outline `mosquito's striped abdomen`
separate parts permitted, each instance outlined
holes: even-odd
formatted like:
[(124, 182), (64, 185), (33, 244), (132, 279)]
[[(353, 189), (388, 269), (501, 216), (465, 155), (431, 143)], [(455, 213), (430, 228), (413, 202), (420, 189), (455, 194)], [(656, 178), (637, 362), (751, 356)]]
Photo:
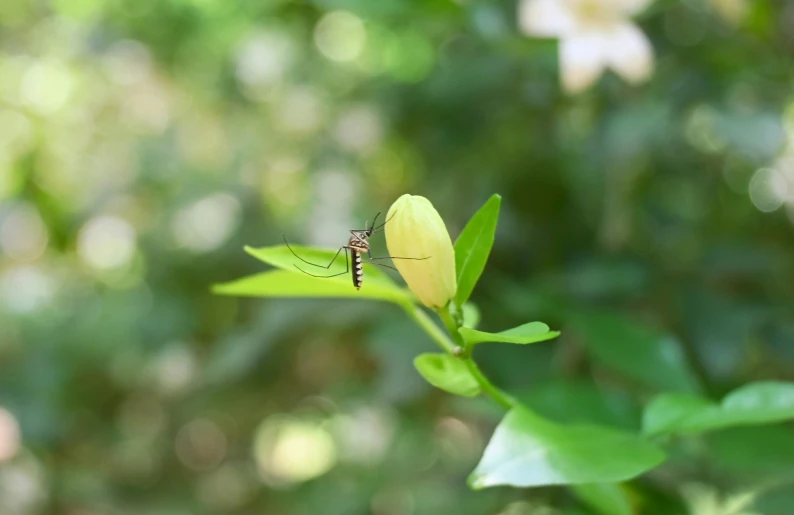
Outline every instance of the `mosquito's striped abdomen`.
[(352, 258), (353, 264), (353, 272), (352, 276), (354, 285), (357, 290), (360, 290), (363, 282), (363, 264), (361, 255), (357, 250), (351, 249)]

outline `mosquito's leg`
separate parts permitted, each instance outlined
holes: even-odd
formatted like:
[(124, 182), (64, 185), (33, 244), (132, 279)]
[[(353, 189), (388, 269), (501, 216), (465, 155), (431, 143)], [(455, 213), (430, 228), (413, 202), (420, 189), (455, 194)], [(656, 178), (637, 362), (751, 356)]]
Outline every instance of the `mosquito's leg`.
[(430, 259), (431, 256), (423, 257), (423, 258), (401, 257), (386, 256), (378, 257), (372, 257), (370, 254), (369, 259), (372, 260), (381, 260), (385, 259), (396, 260), (423, 260)]
[[(422, 260), (429, 259), (429, 257), (421, 258), (406, 258), (386, 256), (380, 257), (373, 257), (369, 249), (367, 253), (368, 255), (369, 261), (372, 261), (384, 259), (391, 259), (391, 260), (395, 259), (418, 260)], [(391, 269), (396, 270), (396, 268), (390, 266), (377, 263), (369, 263), (371, 264)]]
[(398, 271), (396, 268), (389, 265), (382, 264), (368, 261), (367, 264), (368, 264), (381, 267), (386, 268), (393, 270)]
[(348, 274), (349, 272), (349, 266), (348, 251), (349, 247), (345, 246), (339, 248), (341, 249), (337, 252), (337, 256), (342, 249), (346, 250), (345, 251), (346, 270), (344, 272), (327, 276), (322, 276), (309, 273), (305, 271), (296, 265), (293, 265), (303, 273), (312, 277), (321, 278), (330, 278)]
[(342, 249), (347, 248), (344, 246), (340, 247), (334, 257), (331, 261), (327, 266), (319, 265), (308, 261), (299, 256), (290, 246), (287, 241), (285, 236), (283, 236), (284, 241), (287, 247), (293, 255), (305, 263), (316, 267), (328, 269), (332, 266)]

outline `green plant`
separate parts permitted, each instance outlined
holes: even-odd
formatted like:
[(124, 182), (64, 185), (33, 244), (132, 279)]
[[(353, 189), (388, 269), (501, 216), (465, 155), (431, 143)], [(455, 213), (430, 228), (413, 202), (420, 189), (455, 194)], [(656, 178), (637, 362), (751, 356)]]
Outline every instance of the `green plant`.
[[(430, 259), (422, 261), (394, 261), (410, 288), (399, 287), (381, 270), (368, 266), (366, 286), (357, 292), (346, 277), (319, 279), (302, 274), (293, 268), (294, 257), (286, 247), (245, 248), (252, 255), (277, 269), (216, 286), (217, 294), (262, 297), (309, 297), (364, 298), (396, 303), (444, 352), (423, 353), (415, 358), (415, 368), (429, 383), (454, 395), (469, 397), (486, 395), (506, 411), (468, 482), (475, 489), (499, 485), (524, 487), (548, 485), (573, 485), (574, 494), (607, 513), (630, 513), (629, 502), (619, 482), (631, 479), (659, 465), (666, 457), (653, 437), (676, 432), (697, 432), (725, 426), (769, 422), (794, 417), (794, 386), (783, 383), (753, 384), (730, 396), (721, 409), (694, 395), (664, 394), (653, 400), (646, 409), (644, 434), (634, 434), (599, 425), (563, 424), (542, 417), (494, 384), (479, 368), (473, 351), (484, 343), (497, 342), (524, 345), (555, 339), (560, 333), (535, 320), (501, 332), (478, 331), (479, 311), (469, 298), (481, 276), (492, 248), (502, 197), (494, 194), (466, 225), (453, 246), (441, 218), (427, 199), (405, 195), (395, 203), (387, 216), (386, 237), (391, 255), (404, 255), (414, 252), (431, 254)], [(584, 313), (573, 321), (576, 328), (595, 331), (611, 319)], [(308, 260), (330, 260), (335, 251), (295, 247)], [(329, 275), (343, 271), (341, 261), (330, 268)], [(442, 325), (436, 323), (425, 307), (434, 311)], [(646, 340), (635, 334), (638, 346)], [(454, 266), (454, 285), (449, 277)]]

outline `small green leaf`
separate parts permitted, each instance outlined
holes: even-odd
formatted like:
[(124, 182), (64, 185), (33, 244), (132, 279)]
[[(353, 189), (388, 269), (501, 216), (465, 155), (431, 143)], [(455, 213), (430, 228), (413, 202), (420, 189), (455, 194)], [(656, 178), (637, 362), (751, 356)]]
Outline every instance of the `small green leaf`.
[(465, 362), (461, 359), (450, 354), (430, 353), (425, 353), (415, 357), (414, 364), (419, 373), (431, 384), (450, 393), (467, 397), (474, 397), (480, 393), (479, 385), (468, 369)]
[(643, 431), (648, 434), (679, 433), (694, 434), (732, 426), (755, 425), (781, 421), (794, 418), (794, 383), (776, 382), (759, 382), (744, 386), (728, 394), (719, 405), (697, 396), (678, 394), (663, 394), (652, 400), (645, 410), (643, 418)]
[(467, 328), (474, 329), (477, 327), (480, 321), (481, 315), (479, 308), (474, 304), (470, 302), (465, 302), (461, 308), (462, 314), (462, 325)]
[(470, 296), (483, 271), (493, 245), (495, 232), (499, 214), (501, 199), (501, 195), (495, 194), (474, 214), (458, 237), (454, 245), (457, 277), (457, 292), (455, 298), (458, 305), (462, 305)]
[(356, 290), (351, 283), (336, 281), (332, 279), (320, 279), (289, 271), (281, 270), (273, 270), (226, 283), (215, 285), (212, 290), (215, 294), (254, 297), (315, 297), (338, 298), (374, 299), (401, 303), (410, 302), (412, 298), (409, 292), (393, 285), (373, 284), (365, 284), (360, 290)]
[(468, 344), (476, 344), (484, 342), (501, 342), (517, 344), (530, 344), (555, 338), (561, 334), (557, 331), (550, 331), (548, 326), (541, 322), (531, 322), (508, 330), (497, 333), (490, 333), (467, 328), (459, 328), (458, 331)]
[(593, 483), (589, 484), (572, 485), (571, 490), (580, 500), (591, 507), (597, 512), (602, 515), (632, 515), (633, 511), (630, 500), (623, 486), (619, 483)]
[(604, 312), (590, 312), (578, 314), (570, 318), (570, 324), (580, 336), (588, 352), (598, 361), (642, 383), (659, 389), (691, 393), (698, 390), (697, 383), (676, 339), (671, 335), (653, 329), (622, 315)]
[(542, 418), (523, 407), (516, 407), (505, 416), (496, 429), (479, 464), (469, 478), (470, 485), (476, 489), (500, 485), (508, 485), (520, 487), (624, 481), (635, 477), (660, 464), (664, 459), (664, 455), (656, 446), (637, 436), (597, 426), (577, 425), (561, 425)]

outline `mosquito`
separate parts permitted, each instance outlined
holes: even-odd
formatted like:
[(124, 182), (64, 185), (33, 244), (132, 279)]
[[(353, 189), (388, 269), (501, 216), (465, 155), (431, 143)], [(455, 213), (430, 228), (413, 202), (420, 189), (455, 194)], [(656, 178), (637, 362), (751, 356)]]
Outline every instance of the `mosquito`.
[[(369, 261), (386, 259), (417, 260), (426, 260), (431, 256), (420, 258), (386, 256), (373, 258), (368, 239), (375, 233), (381, 230), (393, 218), (394, 214), (384, 222), (376, 227), (376, 222), (381, 213), (379, 211), (368, 228), (356, 230), (350, 230), (351, 236), (347, 244), (340, 247), (330, 263), (326, 266), (310, 262), (302, 258), (292, 249), (284, 236), (284, 242), (292, 254), (306, 264), (328, 270), (336, 260), (341, 252), (345, 250), (346, 271), (341, 273), (330, 275), (316, 275), (305, 271), (296, 264), (294, 266), (303, 273), (312, 277), (323, 278), (330, 278), (344, 275), (350, 272), (348, 251), (352, 257), (354, 271), (352, 275), (353, 285), (359, 291), (363, 282), (363, 264), (362, 255), (367, 254)], [(370, 264), (396, 270), (393, 266), (371, 262)]]

